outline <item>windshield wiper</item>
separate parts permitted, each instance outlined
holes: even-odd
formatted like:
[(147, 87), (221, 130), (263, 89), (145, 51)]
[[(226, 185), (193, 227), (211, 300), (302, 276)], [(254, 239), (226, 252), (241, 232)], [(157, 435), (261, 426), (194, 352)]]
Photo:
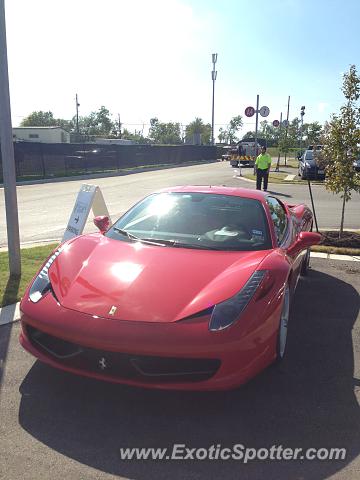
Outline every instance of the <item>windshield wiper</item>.
[(117, 227), (113, 227), (114, 230), (119, 233), (134, 241), (139, 241), (142, 240), (138, 237), (125, 230), (121, 229)]
[(176, 243), (176, 241), (174, 240), (161, 239), (153, 238), (139, 238), (139, 241), (144, 241), (142, 242), (146, 243), (163, 246), (174, 246)]
[(191, 244), (187, 243), (180, 242), (176, 240), (161, 239), (151, 238), (141, 238), (138, 240), (148, 243), (157, 245), (168, 246), (176, 247), (181, 248), (195, 249), (208, 250), (222, 250), (221, 248), (204, 245)]
[(177, 242), (175, 242), (174, 246), (176, 247), (193, 249), (210, 250), (215, 250), (219, 251), (224, 249), (221, 248), (204, 245), (198, 244), (192, 244)]
[(138, 241), (144, 243), (152, 245), (161, 246), (170, 246), (175, 247), (192, 249), (211, 250), (222, 250), (221, 248), (202, 245), (191, 244), (179, 242), (175, 240), (164, 239), (152, 238), (146, 238), (138, 237), (125, 230), (123, 230), (117, 227), (113, 227), (114, 230), (123, 235), (134, 241)]

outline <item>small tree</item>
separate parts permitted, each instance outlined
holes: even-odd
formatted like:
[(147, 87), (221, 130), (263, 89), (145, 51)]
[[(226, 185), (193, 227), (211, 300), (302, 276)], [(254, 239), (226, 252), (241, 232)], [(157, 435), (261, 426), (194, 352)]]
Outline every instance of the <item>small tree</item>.
[[(105, 106), (101, 106), (99, 110), (91, 112), (88, 116), (83, 116), (79, 117), (79, 129), (81, 134), (91, 136), (102, 136), (106, 137), (110, 136), (116, 127), (114, 123), (111, 119), (110, 112)], [(76, 119), (74, 116), (73, 121), (76, 125)]]
[(34, 111), (22, 120), (20, 124), (21, 127), (42, 127), (59, 126), (70, 132), (73, 130), (74, 126), (73, 122), (68, 120), (55, 118), (51, 111)]
[(357, 73), (355, 65), (351, 65), (349, 72), (344, 75), (343, 80), (342, 91), (347, 102), (341, 107), (339, 115), (333, 115), (330, 121), (326, 126), (324, 134), (324, 148), (321, 153), (322, 160), (324, 161), (326, 170), (326, 178), (325, 182), (326, 188), (334, 193), (339, 194), (343, 200), (341, 218), (339, 237), (343, 234), (345, 211), (345, 205), (351, 198), (352, 191), (360, 192), (360, 174), (356, 172), (353, 166), (354, 161), (358, 158), (360, 151), (360, 138), (359, 134), (360, 130), (360, 109), (357, 105), (360, 95), (360, 78)]
[(186, 126), (185, 134), (187, 139), (192, 139), (195, 133), (196, 134), (200, 134), (201, 136), (201, 143), (204, 144), (210, 144), (211, 136), (211, 125), (209, 124), (204, 124), (203, 120), (201, 118), (197, 117), (196, 116), (195, 120), (190, 123)]
[(308, 145), (312, 145), (319, 144), (321, 141), (322, 136), (323, 132), (322, 127), (318, 121), (314, 121), (316, 122), (308, 123), (304, 124), (303, 131), (303, 132), (306, 136), (306, 142)]
[(159, 122), (158, 118), (154, 117), (155, 118), (150, 119), (150, 127), (148, 136), (151, 141), (156, 144), (182, 144), (180, 123), (176, 122), (175, 123), (171, 122), (165, 123)]
[(238, 114), (238, 116), (233, 117), (230, 121), (226, 129), (219, 128), (219, 135), (218, 137), (220, 141), (225, 141), (230, 144), (232, 144), (238, 141), (239, 139), (237, 136), (238, 131), (242, 128), (243, 124), (242, 116)]

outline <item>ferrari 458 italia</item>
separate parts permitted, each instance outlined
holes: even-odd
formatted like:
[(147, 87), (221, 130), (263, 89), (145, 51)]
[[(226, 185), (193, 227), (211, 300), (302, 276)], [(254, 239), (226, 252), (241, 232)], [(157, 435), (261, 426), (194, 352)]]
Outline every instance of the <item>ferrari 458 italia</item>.
[(319, 242), (320, 235), (312, 232), (312, 213), (304, 204), (288, 205), (268, 193), (240, 188), (187, 186), (170, 188), (153, 193), (140, 201), (112, 225), (108, 217), (96, 217), (94, 221), (101, 232), (78, 236), (61, 244), (43, 265), (29, 286), (21, 303), (21, 345), (38, 359), (52, 366), (72, 373), (109, 381), (154, 388), (205, 390), (231, 389), (245, 382), (276, 360), (281, 361), (285, 354), (290, 305), (300, 275), (306, 274), (309, 261), (309, 247)]

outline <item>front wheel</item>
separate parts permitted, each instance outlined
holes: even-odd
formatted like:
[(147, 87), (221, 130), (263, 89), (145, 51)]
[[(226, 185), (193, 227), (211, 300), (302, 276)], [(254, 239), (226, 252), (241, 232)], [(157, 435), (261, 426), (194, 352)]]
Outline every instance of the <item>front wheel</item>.
[(307, 276), (309, 268), (310, 260), (310, 249), (307, 249), (305, 257), (303, 260), (301, 267), (301, 273), (300, 271), (301, 276)]
[(286, 285), (284, 293), (283, 304), (280, 319), (278, 335), (277, 344), (277, 360), (278, 362), (282, 361), (285, 355), (286, 350), (287, 338), (288, 327), (290, 307), (290, 292), (289, 287), (290, 286)]

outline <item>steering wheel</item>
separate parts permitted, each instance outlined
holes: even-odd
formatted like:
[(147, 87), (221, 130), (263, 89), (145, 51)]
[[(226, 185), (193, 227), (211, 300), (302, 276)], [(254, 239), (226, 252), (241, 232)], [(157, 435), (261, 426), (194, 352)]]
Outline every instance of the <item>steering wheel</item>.
[(246, 239), (250, 241), (253, 237), (252, 233), (251, 233), (245, 225), (241, 224), (237, 224), (233, 223), (235, 224), (230, 224), (225, 226), (225, 228), (229, 229), (231, 231), (236, 231), (240, 233), (242, 232), (246, 235)]

